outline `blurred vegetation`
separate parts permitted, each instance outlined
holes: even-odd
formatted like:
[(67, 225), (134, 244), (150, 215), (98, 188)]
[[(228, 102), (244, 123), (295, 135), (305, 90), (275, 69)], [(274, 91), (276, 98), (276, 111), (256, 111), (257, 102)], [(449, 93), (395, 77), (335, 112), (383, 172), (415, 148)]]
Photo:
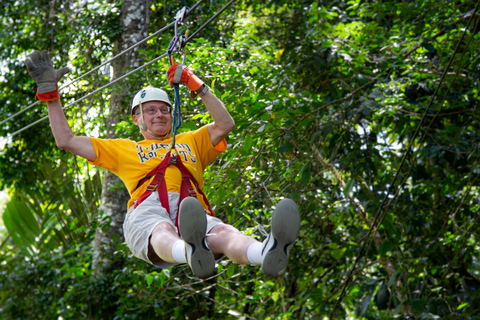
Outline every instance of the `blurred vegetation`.
[[(281, 197), (290, 197), (298, 203), (303, 223), (300, 238), (292, 250), (287, 274), (279, 279), (266, 278), (256, 267), (235, 265), (225, 258), (218, 263), (219, 277), (203, 282), (193, 277), (186, 266), (158, 270), (135, 258), (118, 238), (111, 241), (117, 249), (113, 272), (98, 276), (91, 267), (95, 228), (105, 226), (99, 211), (102, 171), (57, 148), (46, 120), (10, 138), (10, 134), (48, 114), (42, 103), (0, 126), (0, 136), (8, 138), (0, 153), (0, 189), (8, 188), (11, 198), (2, 215), (7, 230), (0, 240), (0, 313), (6, 319), (140, 319), (155, 317), (162, 319), (391, 319), (480, 319), (479, 215), (480, 211), (479, 170), (480, 115), (479, 109), (480, 45), (478, 1), (373, 1), (239, 0), (187, 45), (187, 65), (213, 88), (232, 114), (237, 126), (227, 140), (229, 148), (205, 173), (207, 195), (218, 217), (261, 240), (268, 227), (272, 209)], [(113, 40), (119, 33), (120, 4), (114, 1), (78, 0), (20, 0), (0, 3), (2, 27), (0, 31), (0, 101), (5, 119), (34, 101), (35, 86), (22, 62), (33, 49), (48, 49), (56, 67), (68, 66), (72, 69), (63, 85), (112, 57)], [(113, 89), (131, 96), (147, 83), (170, 90), (165, 80), (166, 60), (160, 60), (125, 80), (66, 109), (66, 113), (76, 134), (104, 137), (109, 97)], [(108, 65), (62, 91), (64, 106), (111, 81)], [(171, 22), (178, 9), (194, 2), (150, 0), (150, 29), (152, 33)], [(212, 121), (199, 100), (192, 100), (182, 90), (183, 130), (191, 130)], [(223, 0), (203, 2), (190, 17), (192, 32), (227, 3)], [(174, 32), (171, 28), (150, 41), (142, 53), (146, 62), (164, 53)], [(140, 140), (138, 129), (126, 118), (116, 126), (120, 136)]]

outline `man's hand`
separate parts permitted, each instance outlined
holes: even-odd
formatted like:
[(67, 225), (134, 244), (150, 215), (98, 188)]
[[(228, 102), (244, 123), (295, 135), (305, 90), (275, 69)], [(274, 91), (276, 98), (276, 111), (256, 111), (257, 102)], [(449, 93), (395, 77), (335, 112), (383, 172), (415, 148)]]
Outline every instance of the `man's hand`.
[(196, 91), (200, 89), (204, 83), (204, 82), (190, 71), (188, 67), (182, 64), (174, 64), (168, 68), (167, 73), (167, 77), (169, 82), (172, 87), (174, 83), (175, 84), (183, 84), (187, 86), (191, 91)]
[(59, 95), (57, 83), (64, 75), (71, 70), (67, 67), (55, 71), (46, 49), (41, 52), (36, 50), (31, 54), (29, 55), (30, 59), (26, 59), (25, 62), (31, 76), (37, 85), (37, 99), (43, 101), (50, 101), (59, 99)]

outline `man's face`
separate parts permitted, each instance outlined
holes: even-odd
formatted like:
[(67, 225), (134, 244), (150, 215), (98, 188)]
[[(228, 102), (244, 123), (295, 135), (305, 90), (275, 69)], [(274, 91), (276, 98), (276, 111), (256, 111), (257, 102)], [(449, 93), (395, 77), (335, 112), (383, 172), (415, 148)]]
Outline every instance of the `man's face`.
[[(160, 136), (166, 134), (171, 128), (171, 116), (169, 112), (169, 106), (165, 102), (157, 101), (150, 101), (142, 104), (144, 119), (147, 126), (152, 132)], [(136, 125), (141, 125), (142, 121), (139, 109), (136, 114), (133, 115), (133, 120)], [(143, 130), (141, 132), (145, 134)]]

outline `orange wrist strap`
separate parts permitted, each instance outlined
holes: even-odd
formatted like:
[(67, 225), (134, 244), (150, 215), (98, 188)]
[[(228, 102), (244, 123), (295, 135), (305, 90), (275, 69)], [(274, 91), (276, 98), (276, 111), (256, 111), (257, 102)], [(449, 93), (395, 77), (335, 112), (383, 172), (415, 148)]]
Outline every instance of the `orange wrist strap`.
[(60, 98), (58, 89), (58, 85), (56, 85), (56, 90), (51, 92), (43, 93), (39, 93), (37, 89), (36, 99), (44, 102), (56, 100)]

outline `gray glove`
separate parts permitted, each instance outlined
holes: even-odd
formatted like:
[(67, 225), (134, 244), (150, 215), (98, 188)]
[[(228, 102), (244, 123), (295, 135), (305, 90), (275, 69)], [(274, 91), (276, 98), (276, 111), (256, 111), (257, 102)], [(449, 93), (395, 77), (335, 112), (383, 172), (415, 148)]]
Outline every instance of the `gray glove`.
[[(36, 50), (31, 54), (29, 55), (30, 59), (26, 59), (25, 62), (31, 76), (37, 85), (38, 92), (36, 97), (40, 100), (45, 101), (53, 100), (47, 97), (50, 97), (56, 96), (58, 100), (58, 90), (57, 83), (64, 75), (70, 71), (69, 67), (65, 67), (55, 71), (46, 49), (41, 52)], [(50, 95), (41, 95), (46, 93)]]

